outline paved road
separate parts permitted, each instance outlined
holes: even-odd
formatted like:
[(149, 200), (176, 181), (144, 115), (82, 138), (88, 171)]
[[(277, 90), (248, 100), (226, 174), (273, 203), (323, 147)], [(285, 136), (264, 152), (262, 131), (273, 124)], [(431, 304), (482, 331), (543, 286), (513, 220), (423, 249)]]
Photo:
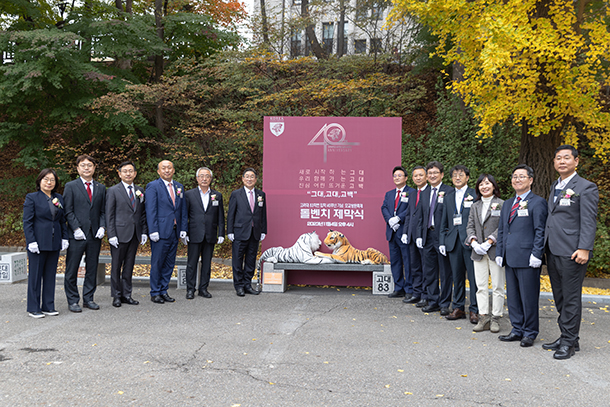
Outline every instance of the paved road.
[[(291, 287), (287, 293), (237, 297), (230, 283), (216, 281), (211, 284), (212, 299), (184, 300), (184, 291), (169, 290), (178, 299), (176, 303), (160, 305), (149, 302), (147, 284), (138, 281), (133, 296), (141, 301), (140, 306), (111, 307), (109, 284), (99, 287), (95, 298), (102, 308), (98, 312), (85, 309), (80, 315), (68, 312), (60, 278), (55, 297), (60, 316), (34, 320), (25, 313), (26, 283), (0, 286), (0, 405), (13, 406), (46, 405), (52, 406), (181, 405), (206, 406), (392, 406), (400, 405), (505, 406), (610, 405), (609, 375), (610, 357), (610, 315), (605, 305), (586, 302), (581, 333), (581, 351), (569, 361), (554, 361), (551, 353), (541, 349), (541, 342), (557, 338), (556, 313), (549, 299), (541, 299), (541, 334), (533, 348), (521, 349), (518, 343), (502, 343), (491, 332), (475, 333), (467, 320), (452, 322), (440, 318), (438, 313), (427, 315), (411, 305), (358, 290)], [(502, 333), (508, 333), (508, 317), (502, 321)]]

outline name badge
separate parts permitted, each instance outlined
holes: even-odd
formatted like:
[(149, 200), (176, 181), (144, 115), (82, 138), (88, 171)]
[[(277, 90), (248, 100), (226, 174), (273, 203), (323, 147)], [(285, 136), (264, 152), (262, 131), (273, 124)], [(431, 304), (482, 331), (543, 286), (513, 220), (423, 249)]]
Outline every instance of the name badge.
[(568, 198), (561, 198), (559, 204), (561, 206), (571, 206), (571, 200)]
[(438, 197), (438, 198), (437, 202), (439, 203), (443, 203), (444, 201), (444, 197)]
[(491, 216), (497, 216), (499, 217), (501, 212), (500, 210), (492, 210), (491, 212)]
[(261, 207), (263, 207), (263, 202), (258, 202), (258, 206)]
[(454, 215), (453, 220), (453, 225), (456, 226), (462, 225), (462, 218), (461, 214), (456, 214), (458, 215)]
[(219, 201), (212, 201), (212, 206), (219, 206)]
[(464, 208), (471, 208), (471, 207), (473, 203), (472, 201), (464, 201)]
[(404, 203), (408, 203), (408, 197), (401, 197), (400, 202)]
[(522, 217), (529, 216), (528, 209), (520, 209), (517, 211), (517, 215), (520, 217)]

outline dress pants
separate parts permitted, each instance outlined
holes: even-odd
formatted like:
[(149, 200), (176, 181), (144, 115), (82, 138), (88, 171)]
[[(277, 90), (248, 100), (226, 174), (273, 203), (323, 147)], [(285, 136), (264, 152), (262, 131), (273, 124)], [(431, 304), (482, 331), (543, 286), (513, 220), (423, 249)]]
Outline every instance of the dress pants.
[(410, 264), (410, 274), (412, 279), (413, 293), (412, 293), (414, 297), (426, 300), (427, 296), (424, 290), (423, 283), (423, 260), (422, 249), (418, 249), (414, 241), (410, 241), (408, 245), (409, 250)]
[[(503, 316), (504, 306), (504, 299), (505, 293), (504, 289), (505, 281), (505, 272), (503, 267), (499, 267), (494, 260), (490, 259), (486, 253), (481, 261), (473, 261), (477, 289), (476, 293), (477, 299), (477, 304), (481, 315), (491, 315), (499, 317)], [(492, 285), (492, 309), (489, 308), (489, 293), (488, 284), (490, 274)], [(473, 290), (471, 286), (471, 291)]]
[(232, 262), (234, 286), (236, 290), (240, 288), (251, 287), (251, 283), (254, 273), (258, 248), (259, 240), (255, 239), (252, 234), (248, 240), (234, 240), (232, 246)]
[(211, 262), (215, 244), (204, 241), (200, 243), (188, 243), (188, 251), (186, 275), (187, 290), (195, 291), (196, 286), (198, 263), (200, 256), (202, 260), (200, 275), (199, 286), (198, 288), (199, 292), (208, 288), (211, 274)]
[[(428, 304), (433, 306), (437, 305), (443, 308), (449, 308), (451, 302), (452, 274), (450, 263), (447, 257), (441, 255), (438, 251), (438, 230), (429, 229), (426, 243), (423, 248), (423, 263), (424, 285)], [(440, 279), (440, 291), (439, 288), (439, 277)]]
[(85, 254), (85, 260), (86, 268), (83, 286), (82, 297), (84, 302), (88, 302), (93, 301), (97, 283), (96, 279), (101, 245), (101, 240), (93, 237), (89, 232), (86, 240), (69, 239), (69, 246), (67, 250), (64, 286), (68, 304), (78, 304), (80, 300), (77, 284), (79, 265), (83, 254)]
[[(28, 251), (29, 268), (28, 275), (27, 302), (27, 311), (37, 313), (43, 311), (51, 311), (55, 310), (54, 301), (56, 273), (59, 255), (59, 251), (42, 251), (38, 254)], [(42, 297), (41, 294), (41, 285), (42, 287)]]
[(581, 300), (582, 287), (587, 268), (587, 264), (582, 265), (577, 263), (569, 257), (560, 256), (556, 256), (547, 251), (548, 271), (552, 288), (555, 305), (559, 313), (558, 322), (561, 333), (561, 344), (571, 346), (579, 339), (579, 332), (582, 316), (582, 298)]
[(169, 286), (169, 282), (174, 269), (178, 242), (178, 237), (172, 236), (168, 239), (160, 239), (156, 242), (151, 242), (151, 258), (150, 281), (150, 285), (151, 289), (150, 293), (151, 297), (166, 294)]
[(452, 309), (460, 308), (463, 312), (465, 309), (465, 285), (466, 277), (468, 278), (470, 289), (470, 299), (469, 312), (478, 313), (476, 290), (477, 285), (475, 279), (473, 262), (471, 258), (471, 251), (466, 249), (458, 242), (453, 251), (446, 253), (451, 265), (453, 284), (453, 296)]
[(540, 283), (540, 268), (513, 268), (507, 265), (505, 268), (506, 274), (507, 300), (508, 310), (511, 323), (513, 327), (512, 332), (517, 335), (535, 339), (539, 332), (539, 305)]
[(410, 295), (413, 291), (412, 279), (410, 272), (409, 247), (400, 241), (401, 235), (393, 231), (389, 244), (389, 250), (392, 274), (394, 282), (394, 292), (404, 292)]
[(127, 243), (119, 243), (118, 249), (111, 245), (110, 248), (112, 258), (111, 267), (111, 296), (114, 298), (130, 298), (132, 293), (132, 277), (139, 240), (134, 233), (132, 240)]

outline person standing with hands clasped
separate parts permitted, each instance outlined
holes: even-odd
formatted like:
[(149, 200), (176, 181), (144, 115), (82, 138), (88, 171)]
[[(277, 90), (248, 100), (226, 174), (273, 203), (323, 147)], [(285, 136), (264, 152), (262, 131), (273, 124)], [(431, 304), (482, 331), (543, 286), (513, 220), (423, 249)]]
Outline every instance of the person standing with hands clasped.
[(23, 227), (26, 240), (29, 264), (27, 298), (27, 313), (34, 318), (42, 318), (46, 315), (55, 316), (59, 314), (54, 304), (56, 270), (60, 251), (68, 248), (69, 244), (65, 220), (64, 199), (56, 191), (59, 186), (59, 180), (54, 170), (46, 168), (42, 170), (36, 180), (36, 187), (37, 191), (26, 195), (23, 210)]
[(579, 349), (579, 332), (582, 315), (582, 303), (581, 299), (582, 285), (595, 240), (597, 211), (599, 198), (598, 188), (595, 184), (579, 176), (575, 171), (579, 161), (578, 152), (573, 146), (564, 145), (557, 148), (555, 153), (554, 166), (560, 177), (552, 185), (548, 203), (548, 214), (545, 237), (548, 270), (556, 307), (559, 313), (558, 322), (561, 334), (557, 340), (543, 345), (543, 349), (555, 351), (554, 358), (560, 360), (570, 358)]

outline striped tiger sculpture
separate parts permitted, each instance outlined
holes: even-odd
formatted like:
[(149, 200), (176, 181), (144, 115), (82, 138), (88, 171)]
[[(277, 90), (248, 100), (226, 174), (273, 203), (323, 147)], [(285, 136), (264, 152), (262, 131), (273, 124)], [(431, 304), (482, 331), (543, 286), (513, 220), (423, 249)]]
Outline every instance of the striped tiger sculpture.
[(331, 254), (324, 253), (317, 251), (315, 252), (315, 256), (319, 257), (330, 258), (336, 263), (348, 263), (371, 264), (388, 264), (390, 263), (387, 257), (379, 251), (373, 248), (369, 248), (365, 250), (360, 250), (353, 247), (345, 236), (341, 232), (330, 230), (325, 239), (324, 242), (327, 247), (332, 250)]
[(263, 252), (257, 263), (257, 269), (260, 270), (261, 264), (264, 261), (275, 263), (298, 263), (313, 264), (332, 263), (332, 260), (327, 259), (314, 256), (313, 252), (319, 249), (321, 245), (321, 242), (316, 232), (302, 234), (297, 240), (295, 244), (289, 248), (277, 247), (270, 248)]

